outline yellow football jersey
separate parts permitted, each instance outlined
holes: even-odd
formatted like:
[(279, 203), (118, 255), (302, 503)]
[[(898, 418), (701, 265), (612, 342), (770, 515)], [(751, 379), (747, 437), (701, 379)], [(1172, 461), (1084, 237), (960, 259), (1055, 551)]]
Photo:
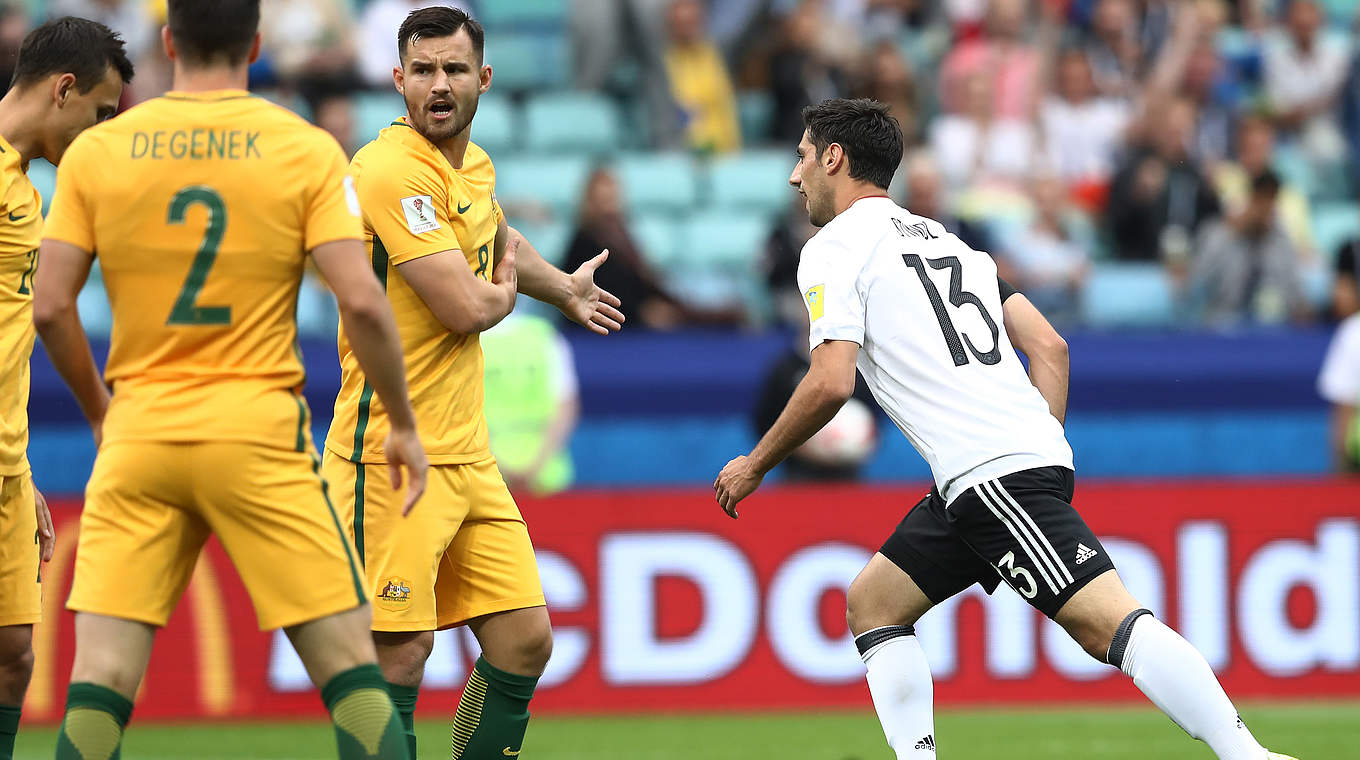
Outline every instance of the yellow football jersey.
[(113, 400), (102, 430), (105, 443), (123, 439), (171, 441), (245, 441), (302, 449), (307, 439), (307, 409), (300, 392), (305, 372), (296, 348), (296, 304), (307, 251), (330, 241), (361, 238), (362, 230), (342, 151), (333, 138), (291, 113), (241, 90), (204, 93), (167, 93), (81, 134), (63, 158), (44, 237), (67, 242), (97, 254), (114, 315), (106, 378), (113, 385)]
[(28, 470), (26, 451), (28, 436), (27, 408), (30, 388), (30, 358), (34, 341), (32, 314), (32, 278), (37, 264), (37, 250), (42, 232), (41, 197), (27, 177), (18, 152), (0, 136), (0, 478), (21, 475)]
[[(376, 274), (384, 282), (401, 333), (409, 390), (423, 444), (431, 464), (458, 464), (480, 461), (491, 456), (483, 407), (483, 362), (478, 336), (450, 333), (396, 270), (399, 264), (445, 251), (461, 250), (476, 276), (490, 281), (493, 267), (494, 240), (502, 214), (494, 197), (495, 170), (486, 152), (469, 143), (462, 168), (456, 171), (438, 149), (403, 120), (396, 121), (356, 154), (349, 167), (363, 211), (364, 233)], [(342, 328), (337, 342), (342, 370), (342, 383), (326, 445), (331, 451), (354, 462), (375, 463), (385, 462), (383, 445), (389, 429), (387, 414), (362, 373)]]

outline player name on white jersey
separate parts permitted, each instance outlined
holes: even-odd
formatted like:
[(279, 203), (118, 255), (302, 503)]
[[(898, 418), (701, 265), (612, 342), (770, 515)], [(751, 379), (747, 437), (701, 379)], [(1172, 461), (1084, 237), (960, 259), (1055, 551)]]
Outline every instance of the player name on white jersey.
[(810, 341), (813, 348), (828, 340), (847, 340), (861, 345), (857, 366), (881, 407), (930, 465), (936, 484), (946, 502), (980, 482), (1034, 467), (1057, 466), (1072, 468), (1072, 452), (1062, 428), (1027, 375), (1005, 331), (996, 267), (989, 255), (971, 249), (936, 221), (912, 214), (883, 196), (858, 200), (819, 231), (803, 248), (798, 277), (811, 317)]

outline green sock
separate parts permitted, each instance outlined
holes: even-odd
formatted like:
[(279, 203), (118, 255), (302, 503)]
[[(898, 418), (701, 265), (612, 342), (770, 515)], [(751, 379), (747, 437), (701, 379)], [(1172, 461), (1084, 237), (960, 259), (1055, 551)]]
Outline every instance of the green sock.
[(399, 715), (406, 737), (410, 760), (416, 760), (417, 754), (416, 750), (417, 742), (414, 727), (414, 716), (418, 695), (418, 687), (399, 685), (388, 682), (387, 687)]
[(322, 688), (321, 696), (334, 722), (340, 760), (410, 760), (398, 716), (379, 667), (368, 663), (337, 674)]
[(133, 705), (127, 698), (106, 687), (91, 683), (71, 683), (68, 690), (66, 712), (57, 741), (56, 760), (119, 760), (121, 736), (132, 714)]
[(21, 706), (0, 705), (0, 760), (12, 760), (14, 745), (21, 714)]
[(462, 695), (454, 720), (452, 732), (452, 760), (513, 757), (519, 754), (529, 718), (528, 705), (539, 678), (512, 674), (498, 669), (479, 656)]

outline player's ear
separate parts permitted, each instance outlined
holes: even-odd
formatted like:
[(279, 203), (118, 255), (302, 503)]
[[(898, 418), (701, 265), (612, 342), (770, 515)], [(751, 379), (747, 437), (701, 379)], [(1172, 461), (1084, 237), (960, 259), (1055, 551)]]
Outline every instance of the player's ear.
[(404, 96), (404, 72), (403, 67), (399, 66), (393, 68), (393, 79), (396, 90)]
[(255, 64), (259, 59), (261, 52), (261, 45), (262, 37), (261, 33), (257, 31), (254, 38), (250, 52), (247, 59), (248, 64)]
[(832, 143), (823, 151), (822, 158), (822, 162), (825, 170), (828, 175), (834, 174), (842, 168), (845, 158), (845, 154), (842, 146), (838, 143)]
[(172, 61), (176, 60), (178, 56), (177, 50), (176, 50), (170, 28), (167, 24), (162, 26), (161, 31), (161, 40), (163, 48), (168, 59)]
[(491, 65), (482, 65), (480, 72), (480, 77), (479, 94), (485, 94), (490, 88), (493, 76), (493, 71)]
[(59, 107), (64, 107), (68, 99), (75, 90), (76, 86), (76, 78), (74, 74), (68, 72), (62, 74), (56, 78), (53, 87), (53, 94), (54, 100)]

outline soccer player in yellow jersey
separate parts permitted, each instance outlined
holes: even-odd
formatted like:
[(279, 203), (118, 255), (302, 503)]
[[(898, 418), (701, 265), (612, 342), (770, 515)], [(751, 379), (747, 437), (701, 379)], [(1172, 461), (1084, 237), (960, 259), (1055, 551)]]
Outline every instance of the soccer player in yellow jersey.
[(433, 7), (412, 12), (397, 32), (400, 67), (394, 70), (395, 84), (404, 97), (408, 114), (359, 151), (351, 163), (374, 270), (384, 282), (400, 326), (413, 401), (431, 464), (430, 489), (419, 513), (400, 521), (401, 492), (369, 472), (386, 461), (379, 444), (389, 422), (386, 410), (373, 398), (367, 376), (353, 360), (348, 332), (339, 335), (343, 382), (327, 442), (323, 471), (338, 497), (351, 506), (356, 542), (365, 561), (369, 593), (374, 596), (374, 627), (378, 656), (414, 750), (413, 713), (434, 630), (468, 625), (482, 646), (454, 721), (453, 758), (502, 758), (519, 754), (528, 718), (528, 703), (551, 651), (551, 629), (527, 528), (491, 456), (483, 407), (483, 360), (477, 336), (511, 312), (518, 291), (553, 304), (576, 321), (602, 334), (619, 327), (618, 300), (595, 286), (593, 279), (604, 253), (570, 276), (547, 264), (506, 222), (496, 201), (494, 168), (487, 154), (468, 139), (479, 96), (490, 87), (492, 72), (483, 62), (484, 33), (480, 25), (458, 9)]
[[(173, 65), (175, 89), (81, 135), (66, 152), (41, 250), (33, 317), (52, 361), (77, 397), (101, 443), (86, 494), (69, 607), (76, 611), (76, 650), (65, 717), (56, 748), (57, 760), (108, 760), (116, 756), (158, 628), (167, 622), (210, 534), (218, 537), (246, 584), (262, 629), (284, 628), (331, 712), (341, 760), (408, 758), (406, 744), (368, 633), (371, 615), (356, 551), (329, 497), (311, 440), (294, 314), (307, 254), (334, 290), (352, 346), (391, 422), (383, 448), (393, 484), (405, 477), (408, 488), (397, 518), (423, 493), (426, 465), (407, 391), (397, 328), (390, 307), (364, 256), (359, 212), (339, 146), (324, 132), (246, 92), (247, 66), (259, 56), (259, 0), (170, 0), (163, 43)], [(112, 340), (104, 380), (98, 375), (74, 304), (97, 254), (113, 311)]]
[(32, 629), (41, 618), (41, 563), (51, 558), (53, 534), (46, 504), (34, 485), (26, 455), (28, 432), (29, 362), (34, 340), (32, 311), (33, 283), (42, 228), (42, 199), (25, 174), (30, 160), (42, 156), (56, 164), (78, 133), (114, 115), (124, 85), (134, 74), (120, 38), (100, 23), (68, 17), (52, 21), (30, 32), (22, 43), (13, 86), (0, 102), (0, 760), (11, 760), (23, 700), (32, 670)]

